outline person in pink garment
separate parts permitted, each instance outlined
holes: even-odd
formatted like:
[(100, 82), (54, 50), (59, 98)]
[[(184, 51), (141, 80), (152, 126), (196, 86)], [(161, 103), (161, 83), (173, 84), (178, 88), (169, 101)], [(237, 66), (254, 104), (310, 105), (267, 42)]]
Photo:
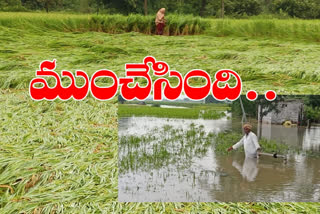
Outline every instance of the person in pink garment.
[(155, 21), (156, 27), (156, 34), (159, 35), (163, 35), (163, 31), (165, 26), (165, 23), (166, 21), (164, 17), (165, 15), (165, 8), (162, 8), (157, 12)]

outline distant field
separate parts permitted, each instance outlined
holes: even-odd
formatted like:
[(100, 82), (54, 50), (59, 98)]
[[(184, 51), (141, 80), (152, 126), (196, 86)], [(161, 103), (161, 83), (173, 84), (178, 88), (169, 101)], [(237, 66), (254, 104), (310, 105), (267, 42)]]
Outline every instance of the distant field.
[[(248, 19), (213, 19), (196, 17), (189, 15), (184, 15), (170, 14), (166, 16), (167, 20), (164, 32), (165, 35), (179, 35), (198, 34), (203, 33), (220, 37), (228, 36), (245, 37), (262, 37), (277, 38), (296, 41), (299, 40), (320, 42), (320, 20), (283, 19), (283, 20), (267, 18), (255, 17)], [(111, 33), (121, 33), (134, 31), (146, 34), (155, 34), (154, 16), (144, 16), (136, 14), (132, 14), (128, 16), (120, 15), (83, 15), (59, 13), (9, 13), (1, 12), (0, 21), (0, 25), (9, 27), (18, 28), (26, 30), (53, 30), (65, 32), (84, 32), (91, 31)]]
[[(95, 22), (90, 22), (91, 15), (78, 15), (31, 13), (0, 13), (0, 167), (0, 213), (60, 213), (64, 211), (70, 213), (88, 213), (103, 211), (107, 213), (184, 213), (213, 212), (222, 213), (229, 212), (250, 213), (261, 212), (284, 213), (296, 212), (313, 213), (319, 212), (319, 203), (118, 203), (117, 198), (118, 171), (117, 146), (118, 142), (117, 129), (117, 101), (101, 102), (89, 97), (80, 102), (72, 101), (62, 102), (32, 101), (28, 94), (28, 87), (41, 61), (57, 59), (57, 72), (64, 70), (74, 71), (80, 69), (91, 75), (97, 70), (105, 68), (116, 72), (118, 76), (124, 76), (125, 62), (141, 62), (145, 56), (152, 55), (158, 60), (166, 61), (171, 68), (184, 74), (195, 68), (206, 70), (213, 77), (215, 72), (223, 68), (233, 69), (239, 73), (243, 81), (243, 93), (252, 88), (261, 93), (273, 88), (278, 94), (320, 94), (320, 64), (319, 21), (285, 20), (229, 20), (225, 22), (218, 20), (207, 20), (202, 33), (201, 26), (191, 30), (189, 26), (187, 31), (182, 19), (177, 18), (166, 32), (181, 36), (152, 36), (153, 25), (138, 27), (133, 21), (132, 30), (140, 32), (127, 32), (126, 17), (120, 17), (120, 23), (116, 24), (109, 22), (114, 17), (100, 18)], [(199, 20), (188, 16), (189, 24), (195, 25)], [(139, 23), (149, 23), (152, 17), (140, 19)], [(202, 35), (182, 35), (190, 32)], [(109, 34), (105, 32), (114, 33), (124, 32), (120, 34)], [(117, 29), (124, 23), (123, 29)], [(195, 84), (202, 84), (199, 79)]]
[(188, 108), (164, 108), (153, 106), (137, 105), (123, 104), (119, 105), (118, 112), (118, 117), (141, 116), (153, 116), (157, 117), (176, 118), (191, 118), (195, 119), (199, 118), (208, 119), (218, 119), (227, 115), (223, 112), (230, 109), (227, 105), (222, 105), (216, 104), (218, 105), (195, 106)]

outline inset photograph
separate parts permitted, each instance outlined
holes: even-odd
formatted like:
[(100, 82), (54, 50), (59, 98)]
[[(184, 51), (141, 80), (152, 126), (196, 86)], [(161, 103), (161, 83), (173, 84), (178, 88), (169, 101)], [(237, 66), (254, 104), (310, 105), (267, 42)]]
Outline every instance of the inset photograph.
[(272, 102), (266, 100), (264, 96), (260, 96), (254, 101), (248, 101), (244, 95), (234, 102), (226, 101), (222, 102), (216, 100), (211, 96), (201, 101), (192, 101), (182, 96), (175, 101), (164, 100), (158, 103), (151, 98), (144, 101), (126, 101), (119, 95), (119, 159), (118, 200), (123, 202), (232, 202), (253, 201), (276, 202), (316, 202), (320, 200), (320, 96), (312, 95), (289, 95), (279, 96)]

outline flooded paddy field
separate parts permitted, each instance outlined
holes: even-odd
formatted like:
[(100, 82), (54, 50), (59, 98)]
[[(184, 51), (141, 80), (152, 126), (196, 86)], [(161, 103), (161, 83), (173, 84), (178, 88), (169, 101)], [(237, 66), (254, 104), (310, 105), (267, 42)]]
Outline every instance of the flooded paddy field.
[[(309, 129), (302, 127), (285, 127), (278, 125), (262, 124), (262, 129), (259, 124), (254, 124), (254, 131), (261, 138), (260, 142), (268, 141), (287, 146), (288, 150), (280, 151), (288, 157), (287, 162), (280, 158), (264, 157), (257, 159), (245, 159), (243, 151), (235, 151), (228, 154), (217, 147), (218, 137), (224, 135), (230, 142), (235, 143), (241, 139), (236, 137), (241, 135), (241, 122), (230, 118), (232, 116), (228, 112), (225, 117), (215, 120), (193, 119), (182, 119), (147, 117), (124, 117), (119, 119), (119, 201), (182, 201), (186, 202), (203, 201), (310, 201), (320, 201), (320, 157), (319, 153), (320, 137), (320, 127), (314, 125)], [(234, 131), (239, 131), (238, 135), (232, 135)], [(265, 144), (261, 144), (263, 149)]]

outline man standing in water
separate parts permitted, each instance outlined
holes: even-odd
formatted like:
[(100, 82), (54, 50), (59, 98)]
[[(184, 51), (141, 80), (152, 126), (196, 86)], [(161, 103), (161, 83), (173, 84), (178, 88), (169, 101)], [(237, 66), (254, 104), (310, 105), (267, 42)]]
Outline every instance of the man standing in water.
[(248, 157), (253, 158), (257, 158), (258, 156), (258, 152), (261, 150), (260, 145), (259, 145), (257, 136), (251, 131), (252, 127), (250, 124), (245, 124), (243, 127), (245, 134), (239, 142), (232, 146), (228, 148), (228, 151), (230, 151), (238, 148), (243, 145), (244, 146), (245, 156)]
[(165, 8), (162, 8), (157, 12), (155, 21), (156, 27), (156, 34), (159, 35), (163, 35), (163, 31), (165, 26), (165, 23), (166, 21), (164, 17), (165, 15)]

